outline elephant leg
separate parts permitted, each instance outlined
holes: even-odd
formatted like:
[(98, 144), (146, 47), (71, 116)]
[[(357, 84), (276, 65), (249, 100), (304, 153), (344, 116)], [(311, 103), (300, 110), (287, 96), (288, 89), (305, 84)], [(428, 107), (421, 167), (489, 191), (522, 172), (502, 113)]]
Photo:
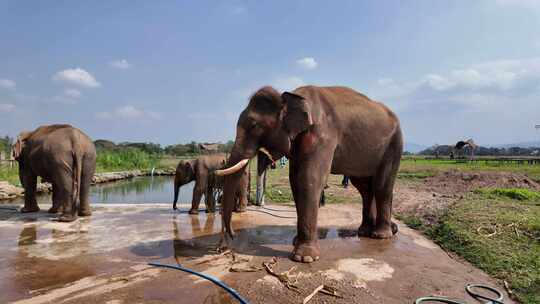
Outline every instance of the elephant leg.
[(58, 213), (63, 211), (62, 205), (58, 197), (58, 188), (53, 182), (52, 187), (52, 207), (47, 211), (50, 213)]
[(23, 186), (25, 190), (24, 197), (24, 207), (19, 212), (24, 213), (36, 212), (40, 211), (35, 195), (36, 195), (37, 181), (37, 176), (31, 174), (27, 174), (21, 179)]
[(294, 247), (292, 258), (296, 261), (309, 263), (318, 260), (320, 256), (320, 250), (318, 242), (317, 223), (319, 206), (321, 195), (327, 176), (330, 171), (332, 152), (323, 150), (318, 153), (291, 158), (290, 163), (290, 175), (291, 187), (296, 207), (298, 217), (297, 224), (297, 235), (293, 241)]
[(214, 189), (213, 185), (208, 185), (207, 188), (205, 196), (206, 212), (207, 213), (214, 213), (215, 211), (215, 204), (216, 206), (214, 194)]
[(202, 196), (206, 191), (206, 185), (203, 186), (200, 180), (197, 180), (193, 190), (192, 205), (189, 214), (198, 214), (199, 207)]
[(63, 211), (61, 215), (58, 219), (61, 222), (69, 222), (73, 221), (77, 219), (76, 208), (75, 202), (73, 200), (73, 195), (72, 191), (74, 191), (73, 186), (72, 176), (71, 172), (63, 171), (58, 174), (54, 181), (58, 189), (57, 194), (58, 200), (63, 208)]
[(367, 178), (350, 177), (351, 182), (360, 193), (362, 198), (362, 223), (358, 230), (358, 236), (365, 236), (370, 237), (375, 227), (376, 221), (376, 207), (374, 201), (373, 182), (371, 177)]
[(396, 175), (399, 168), (401, 151), (400, 143), (391, 143), (383, 158), (385, 160), (381, 165), (374, 179), (374, 192), (377, 212), (375, 229), (370, 236), (374, 238), (391, 238), (398, 230), (397, 225), (391, 221), (392, 213), (393, 192)]
[(92, 214), (90, 206), (89, 198), (90, 188), (92, 180), (95, 170), (95, 159), (88, 159), (84, 158), (82, 166), (81, 181), (79, 197), (80, 203), (78, 213), (79, 216), (89, 216)]

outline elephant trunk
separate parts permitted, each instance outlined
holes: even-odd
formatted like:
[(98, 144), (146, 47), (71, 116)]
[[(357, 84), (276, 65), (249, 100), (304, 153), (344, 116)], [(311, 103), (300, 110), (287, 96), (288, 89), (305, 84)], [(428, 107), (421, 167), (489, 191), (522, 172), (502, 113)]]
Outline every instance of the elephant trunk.
[(239, 188), (241, 179), (243, 174), (246, 167), (247, 161), (245, 163), (243, 158), (237, 156), (233, 153), (230, 158), (228, 163), (228, 167), (236, 169), (238, 164), (244, 164), (241, 168), (233, 172), (223, 176), (224, 177), (223, 184), (223, 200), (221, 208), (222, 218), (222, 226), (223, 232), (227, 234), (233, 239), (233, 231), (231, 225), (232, 212), (234, 211), (235, 207), (236, 198), (236, 194)]
[(174, 187), (174, 194), (173, 209), (176, 210), (177, 208), (177, 201), (178, 199), (180, 186), (181, 186), (177, 178), (175, 176)]

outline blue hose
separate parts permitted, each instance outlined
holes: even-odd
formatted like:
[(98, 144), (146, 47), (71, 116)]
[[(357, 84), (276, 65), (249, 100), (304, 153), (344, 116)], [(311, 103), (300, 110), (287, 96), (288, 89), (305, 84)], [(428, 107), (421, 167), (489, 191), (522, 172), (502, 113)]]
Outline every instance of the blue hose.
[(218, 279), (212, 276), (207, 275), (184, 267), (180, 265), (176, 266), (177, 265), (169, 265), (151, 262), (149, 265), (157, 267), (169, 268), (183, 271), (203, 278), (210, 281), (224, 289), (228, 292), (242, 304), (249, 304), (249, 302), (243, 298), (236, 290), (228, 286)]

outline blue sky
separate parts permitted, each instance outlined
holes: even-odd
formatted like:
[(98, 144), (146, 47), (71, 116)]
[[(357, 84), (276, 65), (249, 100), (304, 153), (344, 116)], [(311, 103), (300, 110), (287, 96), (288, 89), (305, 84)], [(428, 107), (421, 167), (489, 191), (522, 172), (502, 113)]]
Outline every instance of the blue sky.
[(117, 141), (151, 141), (166, 144), (191, 141), (224, 141), (234, 138), (236, 120), (251, 93), (261, 86), (269, 84), (281, 90), (289, 90), (304, 84), (349, 86), (389, 105), (400, 117), (406, 141), (428, 145), (449, 143), (472, 137), (479, 144), (499, 144), (534, 140), (538, 138), (533, 126), (540, 121), (540, 0), (373, 1), (10, 1), (0, 0), (0, 134), (12, 135), (48, 123), (70, 123), (82, 129), (94, 139), (105, 138)]

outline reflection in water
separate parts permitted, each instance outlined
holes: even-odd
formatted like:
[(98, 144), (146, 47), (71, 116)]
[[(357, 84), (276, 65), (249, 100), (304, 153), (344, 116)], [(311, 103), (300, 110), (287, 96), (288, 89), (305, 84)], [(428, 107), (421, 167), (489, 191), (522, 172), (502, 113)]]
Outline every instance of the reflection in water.
[[(213, 239), (216, 237), (214, 229), (215, 215), (211, 213), (210, 214), (198, 215), (189, 215), (191, 224), (191, 234), (187, 240), (182, 238), (178, 215), (175, 214), (173, 218), (173, 247), (174, 257), (179, 265), (180, 263), (180, 257), (191, 256), (196, 256), (207, 251), (211, 247), (215, 240)], [(205, 218), (204, 226), (201, 226), (200, 216)], [(206, 238), (199, 239), (203, 236), (208, 237)], [(184, 231), (188, 227), (183, 227)]]
[[(156, 176), (152, 177), (138, 177), (128, 180), (111, 183), (96, 185), (91, 188), (90, 201), (94, 203), (165, 203), (172, 202), (174, 190), (173, 183), (173, 178), (169, 176)], [(191, 202), (192, 192), (194, 182), (183, 186), (180, 190), (180, 202), (185, 203)]]
[(34, 225), (30, 225), (32, 226), (25, 227), (21, 232), (19, 236), (18, 245), (21, 246), (25, 246), (35, 244), (35, 242), (37, 238), (37, 233), (36, 226)]
[[(154, 176), (152, 177), (136, 177), (131, 179), (114, 182), (95, 185), (91, 187), (90, 196), (90, 203), (96, 203), (136, 204), (145, 203), (172, 203), (174, 193), (173, 188), (173, 176)], [(194, 181), (180, 188), (179, 203), (191, 203)], [(45, 194), (37, 196), (38, 204), (51, 204), (52, 200), (51, 194)], [(10, 203), (24, 204), (24, 198), (19, 198), (8, 202)]]

